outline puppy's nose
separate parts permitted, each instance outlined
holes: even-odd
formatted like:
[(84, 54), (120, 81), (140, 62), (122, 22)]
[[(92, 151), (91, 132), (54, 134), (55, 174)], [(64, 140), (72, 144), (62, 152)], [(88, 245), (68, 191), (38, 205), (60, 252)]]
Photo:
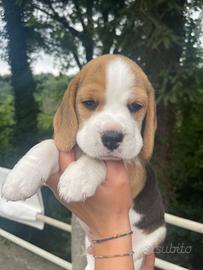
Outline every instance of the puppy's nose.
[(118, 148), (119, 145), (122, 141), (124, 136), (123, 133), (115, 131), (108, 131), (104, 132), (101, 138), (102, 140), (103, 145), (108, 149), (112, 151), (117, 148)]

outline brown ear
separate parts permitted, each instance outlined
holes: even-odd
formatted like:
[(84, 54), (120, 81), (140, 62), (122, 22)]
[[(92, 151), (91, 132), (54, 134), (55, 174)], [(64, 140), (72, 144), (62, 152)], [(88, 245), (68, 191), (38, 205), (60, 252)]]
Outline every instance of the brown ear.
[(156, 112), (156, 107), (155, 100), (154, 91), (151, 85), (152, 84), (149, 84), (148, 93), (148, 105), (146, 114), (145, 118), (144, 129), (144, 142), (142, 150), (142, 156), (146, 161), (150, 160), (151, 157), (153, 152), (154, 144), (155, 133), (157, 125)]
[(70, 83), (68, 88), (65, 93), (62, 101), (55, 114), (54, 119), (53, 126), (54, 124), (54, 137), (55, 143), (57, 147), (60, 151), (69, 151), (75, 145), (76, 139), (76, 135), (78, 128), (78, 122), (76, 114), (75, 107), (76, 96), (78, 85), (79, 79), (79, 75), (77, 75)]

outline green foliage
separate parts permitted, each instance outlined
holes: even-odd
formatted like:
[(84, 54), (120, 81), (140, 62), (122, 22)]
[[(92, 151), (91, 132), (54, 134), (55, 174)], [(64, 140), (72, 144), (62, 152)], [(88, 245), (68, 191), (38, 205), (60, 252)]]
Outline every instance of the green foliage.
[[(196, 86), (195, 96), (191, 99), (184, 100), (182, 96), (182, 104), (179, 100), (177, 108), (178, 112), (177, 114), (176, 129), (174, 134), (175, 138), (175, 143), (173, 147), (172, 162), (170, 172), (170, 178), (176, 197), (169, 207), (170, 212), (176, 215), (201, 222), (203, 222), (203, 202), (202, 198), (203, 190), (203, 183), (202, 179), (203, 171), (203, 127), (202, 123), (203, 115), (203, 70), (200, 70), (196, 79), (196, 83), (194, 84), (194, 78), (190, 77), (191, 83), (188, 79), (188, 88), (190, 91), (194, 91), (192, 84)], [(190, 269), (201, 270), (203, 261), (201, 254), (203, 243), (203, 239), (196, 233), (189, 232), (185, 230), (169, 226), (168, 236), (165, 245), (169, 245), (169, 241), (176, 245), (183, 242), (185, 246), (192, 246), (192, 252), (186, 256), (185, 254), (174, 256), (164, 254), (163, 258), (180, 264)]]
[[(176, 135), (176, 140), (173, 155), (173, 161), (171, 173), (174, 188), (175, 188), (177, 196), (177, 202), (180, 207), (181, 204), (185, 211), (184, 215), (189, 216), (196, 212), (198, 207), (200, 211), (203, 206), (202, 196), (203, 192), (203, 184), (202, 180), (203, 170), (203, 127), (202, 123), (203, 115), (203, 84), (202, 88), (195, 102), (191, 102), (189, 106), (182, 111), (183, 115), (179, 115), (179, 121), (177, 122)], [(203, 221), (203, 214), (201, 210), (198, 215), (194, 215), (195, 219)], [(195, 205), (195, 208), (191, 207), (191, 206)]]
[[(177, 106), (180, 110), (184, 110), (184, 107), (186, 107), (192, 102), (196, 102), (196, 100), (199, 100), (199, 96), (201, 95), (202, 89), (200, 89), (200, 81), (203, 74), (202, 69), (195, 68), (194, 70), (188, 67), (179, 67), (176, 72), (172, 72), (168, 70), (162, 70), (159, 75), (160, 79), (162, 82), (162, 86), (159, 90), (157, 97), (157, 104), (162, 103), (166, 105), (169, 104), (173, 104)], [(168, 87), (170, 84), (170, 88)]]
[[(56, 77), (50, 74), (42, 74), (35, 77), (37, 85), (37, 91), (35, 97), (39, 105), (40, 111), (38, 114), (38, 124), (40, 141), (46, 137), (51, 137), (52, 129), (52, 122), (54, 113), (59, 102), (61, 101), (63, 94), (67, 87), (70, 78), (61, 74), (60, 76)], [(13, 97), (11, 94), (10, 78), (0, 77), (0, 155), (0, 166), (11, 167), (16, 163), (18, 153), (15, 146), (12, 142), (13, 141), (14, 111)], [(70, 260), (70, 235), (46, 225), (45, 230), (41, 232), (29, 229), (31, 236), (29, 240), (34, 244), (38, 245), (42, 248), (56, 255), (64, 258)], [(54, 197), (48, 189), (42, 191), (45, 205), (46, 203), (46, 213), (50, 216), (66, 221), (70, 222), (70, 213), (64, 210), (64, 209)], [(5, 225), (4, 220), (0, 220), (3, 227)], [(50, 235), (54, 236), (50, 239)]]
[(62, 99), (64, 92), (67, 88), (68, 82), (69, 82), (69, 78), (65, 75), (61, 74), (57, 77), (54, 77), (54, 76), (50, 74), (45, 74), (47, 75), (39, 75), (36, 77), (37, 83), (37, 91), (35, 97), (38, 103), (40, 111), (38, 115), (38, 126), (39, 130), (45, 131), (48, 130), (52, 130), (53, 122), (53, 117), (57, 107), (59, 103)]
[(4, 98), (4, 101), (0, 101), (0, 143), (0, 150), (2, 150), (10, 147), (11, 145), (11, 141), (13, 133), (14, 119), (13, 96), (9, 95)]
[[(203, 72), (202, 68), (203, 58), (203, 53), (200, 47), (200, 37), (202, 33), (202, 1), (170, 0), (143, 0), (139, 1), (93, 0), (88, 1), (82, 0), (59, 0), (33, 1), (21, 0), (17, 2), (23, 6), (26, 34), (28, 38), (28, 52), (36, 52), (41, 48), (61, 61), (61, 67), (66, 69), (75, 64), (80, 68), (94, 56), (106, 53), (121, 53), (128, 56), (138, 62), (150, 77), (156, 90), (159, 114), (158, 115), (158, 134), (161, 139), (157, 156), (157, 168), (160, 172), (160, 182), (164, 183), (167, 193), (171, 194), (168, 187), (172, 186), (175, 194), (175, 200), (171, 199), (169, 207), (169, 211), (175, 214), (199, 221), (203, 221), (202, 204), (202, 198), (203, 186), (202, 182), (203, 130), (202, 122), (203, 116)], [(62, 75), (55, 77), (50, 74), (36, 76), (37, 90), (35, 94), (40, 110), (38, 114), (38, 127), (41, 138), (52, 135), (52, 119), (57, 106), (61, 99), (69, 81), (69, 77)], [(200, 247), (202, 243), (195, 234), (172, 227), (170, 227), (167, 242), (177, 243), (182, 241), (193, 246), (192, 255), (169, 255), (168, 259), (195, 270), (202, 269)], [(8, 148), (12, 135), (13, 115), (13, 104), (9, 82), (9, 78), (1, 78), (0, 83), (0, 147)], [(163, 259), (167, 259), (167, 255), (163, 253)], [(51, 209), (50, 214), (55, 210)]]
[(10, 76), (2, 76), (0, 79), (0, 101), (2, 101), (3, 102), (5, 98), (9, 95), (12, 95), (12, 91), (13, 93), (11, 85)]
[[(38, 103), (39, 107), (38, 120), (38, 127), (40, 132), (52, 131), (52, 127), (53, 117), (57, 107), (61, 100), (70, 80), (68, 76), (61, 74), (57, 77), (56, 77), (51, 74), (43, 74), (41, 75), (37, 75), (35, 78), (37, 85), (37, 89), (35, 94), (35, 98)], [(10, 78), (4, 76), (0, 78), (0, 131), (0, 149), (6, 148), (10, 146), (12, 141), (13, 129), (15, 123), (14, 120), (14, 102), (12, 93), (12, 89), (10, 83)]]

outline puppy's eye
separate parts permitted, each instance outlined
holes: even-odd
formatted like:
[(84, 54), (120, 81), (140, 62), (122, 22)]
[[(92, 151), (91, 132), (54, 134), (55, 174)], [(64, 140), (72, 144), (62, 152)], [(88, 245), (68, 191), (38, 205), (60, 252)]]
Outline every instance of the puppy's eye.
[(95, 110), (98, 105), (98, 103), (96, 101), (92, 100), (87, 100), (82, 102), (85, 107), (90, 110)]
[(130, 103), (132, 104), (128, 104), (127, 106), (129, 110), (131, 113), (139, 111), (142, 107), (143, 106), (137, 103)]

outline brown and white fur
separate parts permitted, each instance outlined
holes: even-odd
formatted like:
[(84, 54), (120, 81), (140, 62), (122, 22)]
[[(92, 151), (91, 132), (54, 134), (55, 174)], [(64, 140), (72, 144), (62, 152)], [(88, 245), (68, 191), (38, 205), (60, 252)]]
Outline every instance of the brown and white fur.
[[(18, 162), (9, 175), (2, 189), (3, 196), (9, 200), (20, 200), (32, 196), (51, 174), (57, 172), (59, 168), (58, 161), (59, 151), (68, 151), (74, 147), (78, 154), (78, 159), (65, 170), (60, 179), (58, 188), (60, 196), (67, 201), (80, 201), (93, 195), (97, 187), (105, 180), (106, 170), (104, 160), (113, 159), (122, 159), (128, 170), (134, 202), (133, 206), (129, 213), (133, 234), (133, 242), (135, 269), (140, 269), (144, 255), (150, 252), (162, 242), (166, 233), (164, 221), (164, 210), (161, 197), (152, 171), (148, 163), (153, 151), (155, 130), (156, 130), (156, 115), (154, 93), (153, 89), (147, 77), (138, 65), (126, 57), (118, 55), (104, 55), (93, 60), (84, 66), (82, 70), (72, 80), (54, 117), (54, 140), (45, 140), (34, 147)], [(102, 136), (109, 133), (123, 135), (113, 149), (104, 141)], [(87, 255), (88, 264), (86, 270), (94, 270), (94, 260), (92, 256)], [(85, 105), (85, 101), (95, 101), (96, 107), (92, 109)], [(128, 109), (130, 104), (139, 104), (137, 111), (133, 112)], [(89, 245), (88, 237), (85, 244)]]

